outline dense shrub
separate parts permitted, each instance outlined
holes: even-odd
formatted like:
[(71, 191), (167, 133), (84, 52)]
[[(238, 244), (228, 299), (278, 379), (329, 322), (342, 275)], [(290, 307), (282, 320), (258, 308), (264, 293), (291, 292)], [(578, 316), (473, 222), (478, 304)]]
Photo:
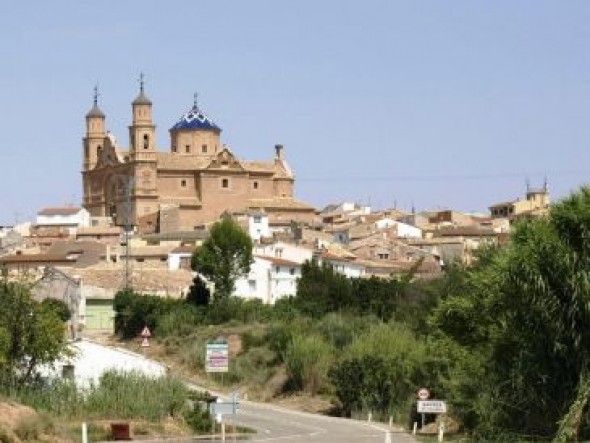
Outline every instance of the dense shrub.
[(268, 329), (267, 336), (268, 345), (271, 350), (275, 352), (278, 362), (285, 362), (285, 353), (289, 346), (294, 335), (303, 334), (310, 331), (312, 328), (313, 323), (310, 318), (301, 316), (292, 321), (282, 322), (277, 322), (270, 325)]
[(98, 417), (115, 417), (123, 419), (139, 418), (156, 421), (169, 417), (180, 417), (188, 395), (188, 390), (180, 380), (166, 377), (155, 378), (136, 373), (120, 373), (112, 371), (106, 373), (101, 377), (99, 385), (86, 394), (84, 405), (87, 415)]
[(57, 314), (63, 323), (71, 319), (71, 312), (67, 304), (63, 301), (58, 299), (50, 298), (46, 298), (40, 303), (57, 313)]
[(293, 334), (290, 342), (288, 343), (284, 358), (288, 374), (293, 387), (298, 390), (303, 390), (313, 395), (316, 394), (326, 387), (327, 373), (334, 357), (334, 351), (332, 346), (322, 336), (315, 334)]
[(174, 308), (180, 305), (185, 305), (185, 301), (152, 295), (141, 295), (128, 290), (119, 292), (115, 296), (113, 305), (115, 312), (115, 332), (123, 338), (127, 339), (137, 337), (145, 326), (148, 326), (152, 332), (156, 330), (160, 319)]
[(435, 387), (439, 382), (435, 375), (441, 368), (427, 365), (431, 357), (429, 347), (426, 341), (416, 338), (410, 329), (397, 323), (382, 323), (375, 325), (359, 335), (342, 353), (342, 358), (333, 365), (330, 374), (330, 379), (334, 386), (336, 394), (342, 405), (344, 411), (348, 414), (358, 411), (365, 411), (369, 410), (386, 415), (392, 414), (398, 419), (405, 420), (409, 406), (420, 386)]
[[(70, 420), (83, 419), (143, 419), (149, 421), (160, 421), (169, 417), (182, 418), (186, 412), (191, 414), (191, 425), (195, 425), (198, 417), (208, 421), (207, 414), (197, 415), (194, 410), (187, 409), (187, 399), (191, 396), (186, 386), (179, 380), (167, 377), (151, 377), (135, 372), (122, 373), (110, 370), (102, 376), (98, 383), (83, 391), (78, 390), (72, 382), (59, 379), (54, 380), (48, 385), (35, 387), (29, 386), (13, 392), (13, 397), (18, 401), (40, 411), (46, 411), (58, 417), (66, 417)], [(208, 429), (210, 421), (202, 426)]]
[(198, 275), (193, 279), (193, 283), (190, 287), (186, 298), (187, 302), (192, 304), (196, 306), (206, 306), (210, 303), (211, 297), (211, 293), (204, 280)]
[(173, 306), (169, 311), (161, 315), (157, 320), (155, 333), (159, 338), (174, 337), (182, 337), (190, 335), (194, 331), (196, 326), (202, 323), (205, 317), (205, 312), (191, 304), (186, 303), (182, 303)]
[(328, 373), (329, 377), (335, 388), (335, 393), (340, 401), (343, 414), (350, 417), (353, 412), (366, 411), (374, 411), (378, 413), (385, 413), (389, 412), (396, 399), (394, 399), (395, 393), (391, 386), (393, 382), (390, 363), (383, 356), (365, 355), (361, 357), (349, 358), (333, 366)]

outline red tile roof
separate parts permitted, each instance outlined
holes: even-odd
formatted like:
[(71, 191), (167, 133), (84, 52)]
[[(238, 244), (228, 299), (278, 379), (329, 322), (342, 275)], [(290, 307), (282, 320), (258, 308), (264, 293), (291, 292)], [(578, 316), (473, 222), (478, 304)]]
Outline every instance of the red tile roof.
[(0, 257), (0, 263), (5, 264), (33, 263), (43, 264), (46, 263), (72, 263), (76, 260), (68, 258), (64, 255), (58, 254), (16, 254), (14, 255), (8, 255)]

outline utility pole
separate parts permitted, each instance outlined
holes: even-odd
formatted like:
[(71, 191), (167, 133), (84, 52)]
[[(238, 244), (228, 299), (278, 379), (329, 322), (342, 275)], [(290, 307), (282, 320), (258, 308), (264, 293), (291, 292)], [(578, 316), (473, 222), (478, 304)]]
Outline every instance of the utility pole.
[(124, 232), (125, 244), (125, 290), (128, 291), (132, 288), (131, 277), (129, 255), (129, 232), (131, 228), (131, 189), (133, 182), (133, 178), (127, 175), (125, 185), (125, 203), (124, 222), (124, 226), (125, 234)]
[[(132, 211), (131, 198), (132, 190), (135, 180), (131, 175), (123, 174), (116, 174), (111, 176), (111, 180), (117, 180), (117, 190), (114, 197), (117, 205), (123, 202), (123, 223), (124, 229), (125, 255), (125, 265), (124, 288), (127, 291), (132, 289), (132, 278), (130, 264), (130, 256), (129, 238), (132, 225)], [(123, 192), (118, 191), (122, 184)], [(119, 218), (115, 216), (115, 224)]]

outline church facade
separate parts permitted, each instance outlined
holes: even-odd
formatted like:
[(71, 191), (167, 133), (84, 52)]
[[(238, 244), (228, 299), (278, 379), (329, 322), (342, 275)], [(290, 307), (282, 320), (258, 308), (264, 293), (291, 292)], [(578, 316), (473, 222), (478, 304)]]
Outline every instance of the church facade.
[(86, 116), (86, 132), (83, 142), (83, 205), (94, 217), (112, 217), (116, 224), (133, 226), (144, 232), (163, 232), (191, 230), (217, 220), (225, 212), (259, 211), (268, 214), (270, 220), (280, 223), (292, 221), (311, 223), (315, 214), (314, 208), (294, 198), (295, 177), (285, 158), (282, 145), (276, 145), (273, 159), (269, 161), (251, 161), (239, 160), (228, 147), (222, 144), (220, 135), (222, 131), (199, 107), (195, 98), (194, 105), (169, 129), (170, 141), (168, 152), (161, 152), (156, 145), (156, 127), (152, 119), (152, 102), (146, 97), (142, 80), (139, 94), (132, 103), (132, 121), (129, 127), (129, 147), (125, 149), (118, 145), (117, 140), (105, 127), (105, 115), (98, 106), (96, 89), (93, 106)]

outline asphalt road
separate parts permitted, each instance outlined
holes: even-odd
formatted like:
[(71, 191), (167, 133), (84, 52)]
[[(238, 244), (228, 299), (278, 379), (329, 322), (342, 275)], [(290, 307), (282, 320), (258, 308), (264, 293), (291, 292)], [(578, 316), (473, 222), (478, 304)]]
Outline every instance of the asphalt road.
[[(416, 443), (412, 436), (400, 430), (391, 429), (385, 424), (375, 423), (331, 417), (294, 411), (272, 405), (241, 401), (240, 410), (236, 416), (236, 424), (254, 428), (257, 432), (248, 440), (253, 442), (322, 443), (384, 443), (386, 439), (386, 431), (391, 431), (388, 442), (395, 443)], [(232, 416), (226, 416), (226, 420), (231, 423)]]

